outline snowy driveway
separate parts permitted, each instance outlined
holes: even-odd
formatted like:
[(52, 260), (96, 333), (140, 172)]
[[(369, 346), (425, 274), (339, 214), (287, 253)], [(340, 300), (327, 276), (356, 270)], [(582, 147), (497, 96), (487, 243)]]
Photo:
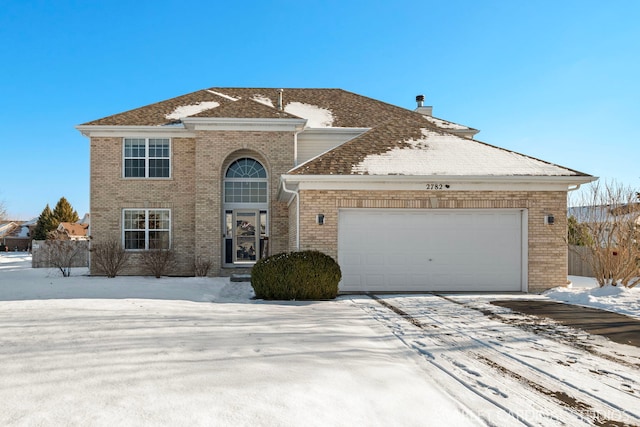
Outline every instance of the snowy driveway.
[(250, 300), (250, 287), (223, 279), (176, 279), (60, 277), (50, 271), (28, 269), (0, 258), (0, 425), (80, 425), (84, 426), (141, 425), (195, 426), (200, 425), (422, 426), (427, 425), (640, 425), (640, 352), (634, 347), (615, 344), (545, 322), (538, 322), (489, 304), (490, 296), (426, 296), (342, 297), (335, 301), (270, 303)]
[(401, 342), (423, 356), (424, 363), (442, 372), (474, 395), (469, 396), (449, 385), (442, 385), (490, 425), (640, 425), (640, 349), (616, 343), (554, 324), (550, 321), (519, 314), (492, 305), (488, 302), (501, 297), (488, 295), (412, 296), (379, 296), (378, 301), (361, 299), (357, 303), (374, 318), (386, 326)]

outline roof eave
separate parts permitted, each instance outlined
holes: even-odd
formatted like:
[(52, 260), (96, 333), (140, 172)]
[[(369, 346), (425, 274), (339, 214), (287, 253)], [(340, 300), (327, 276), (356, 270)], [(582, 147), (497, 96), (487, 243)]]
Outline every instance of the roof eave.
[(186, 128), (191, 131), (200, 130), (257, 130), (255, 129), (270, 131), (301, 131), (307, 123), (307, 119), (277, 118), (220, 118), (198, 117), (188, 117), (181, 120)]
[(526, 175), (415, 175), (364, 175), (360, 174), (340, 175), (336, 174), (324, 175), (284, 174), (281, 177), (287, 182), (293, 183), (305, 181), (324, 181), (328, 182), (351, 181), (361, 181), (380, 182), (391, 181), (400, 182), (431, 181), (472, 182), (529, 182), (533, 181), (542, 182), (557, 182), (588, 183), (596, 180), (599, 178), (589, 175), (572, 176), (562, 175), (546, 175), (542, 176)]
[(587, 175), (581, 176), (463, 176), (439, 175), (417, 176), (395, 175), (303, 175), (283, 174), (280, 181), (297, 190), (329, 189), (340, 190), (354, 190), (358, 189), (369, 190), (406, 190), (417, 191), (430, 189), (437, 191), (510, 191), (514, 190), (533, 191), (569, 191), (574, 190), (587, 183), (597, 180), (599, 178)]
[(160, 135), (169, 137), (173, 136), (186, 137), (192, 137), (196, 135), (193, 132), (185, 128), (184, 125), (178, 123), (173, 125), (143, 126), (127, 125), (123, 126), (111, 125), (79, 125), (75, 127), (84, 137), (119, 136), (142, 136), (153, 135), (160, 136)]

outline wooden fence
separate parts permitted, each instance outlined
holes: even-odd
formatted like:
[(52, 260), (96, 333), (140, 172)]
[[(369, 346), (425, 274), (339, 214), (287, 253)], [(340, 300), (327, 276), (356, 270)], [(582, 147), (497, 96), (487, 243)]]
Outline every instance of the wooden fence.
[[(55, 267), (55, 263), (52, 258), (56, 257), (55, 248), (51, 248), (51, 241), (35, 240), (32, 243), (32, 268), (50, 268)], [(60, 244), (71, 247), (73, 249), (68, 249), (68, 255), (72, 255), (68, 258), (69, 267), (89, 267), (89, 250), (88, 241), (54, 241)]]
[(581, 246), (569, 246), (568, 255), (568, 275), (583, 276), (590, 277), (594, 277), (593, 271), (589, 263), (585, 261), (590, 256), (588, 247)]

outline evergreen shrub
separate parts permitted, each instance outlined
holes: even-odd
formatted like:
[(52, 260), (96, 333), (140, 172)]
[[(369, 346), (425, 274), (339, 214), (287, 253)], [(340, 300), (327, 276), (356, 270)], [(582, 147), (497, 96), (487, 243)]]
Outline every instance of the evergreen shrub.
[(257, 298), (268, 300), (317, 300), (334, 299), (338, 292), (338, 284), (341, 278), (341, 271), (337, 262), (329, 256), (318, 251), (302, 251), (277, 254), (260, 260), (253, 266), (251, 273), (251, 283)]

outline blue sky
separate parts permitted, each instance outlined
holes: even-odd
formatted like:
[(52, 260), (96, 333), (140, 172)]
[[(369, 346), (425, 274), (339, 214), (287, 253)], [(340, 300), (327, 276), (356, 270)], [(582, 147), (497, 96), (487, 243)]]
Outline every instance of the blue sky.
[(0, 196), (12, 219), (37, 217), (47, 203), (52, 207), (64, 195), (81, 215), (89, 211), (89, 141), (73, 127), (81, 123), (211, 86), (256, 87), (337, 87), (411, 109), (415, 108), (415, 95), (423, 93), (435, 116), (482, 130), (476, 139), (640, 189), (640, 137), (633, 127), (640, 119), (640, 1), (632, 0), (440, 1), (252, 1), (236, 2), (141, 0), (135, 1), (25, 0), (2, 2), (0, 13), (0, 115), (6, 123), (0, 138)]

